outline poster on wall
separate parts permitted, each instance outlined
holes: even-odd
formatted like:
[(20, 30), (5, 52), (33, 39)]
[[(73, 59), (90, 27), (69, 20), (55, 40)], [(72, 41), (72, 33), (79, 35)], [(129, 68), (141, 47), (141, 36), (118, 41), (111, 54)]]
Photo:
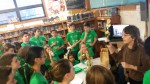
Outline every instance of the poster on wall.
[(85, 0), (64, 0), (66, 1), (67, 9), (69, 10), (76, 9), (85, 8)]
[(66, 13), (66, 7), (65, 0), (45, 0), (46, 8), (47, 13), (49, 17), (53, 17), (58, 16), (62, 18), (64, 18), (61, 16), (64, 16), (62, 15)]

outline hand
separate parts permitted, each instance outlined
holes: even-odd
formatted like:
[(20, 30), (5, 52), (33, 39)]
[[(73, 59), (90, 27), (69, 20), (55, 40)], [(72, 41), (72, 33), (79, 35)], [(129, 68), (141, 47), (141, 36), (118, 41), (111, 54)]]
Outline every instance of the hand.
[(54, 42), (51, 46), (55, 46), (57, 43), (58, 42)]
[(92, 44), (91, 42), (90, 46), (94, 46), (93, 42)]
[(125, 62), (121, 62), (123, 68), (130, 68), (130, 64), (129, 64)]
[(62, 47), (57, 47), (56, 50), (60, 50), (61, 48)]

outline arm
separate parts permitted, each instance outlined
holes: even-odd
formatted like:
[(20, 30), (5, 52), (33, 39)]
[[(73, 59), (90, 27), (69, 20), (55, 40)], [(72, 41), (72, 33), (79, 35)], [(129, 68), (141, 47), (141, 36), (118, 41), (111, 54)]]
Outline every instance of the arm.
[(150, 60), (149, 56), (145, 54), (144, 50), (140, 52), (143, 53), (139, 55), (141, 55), (140, 58), (140, 65), (136, 66), (136, 65), (129, 64), (125, 62), (121, 62), (121, 63), (125, 69), (126, 68), (131, 69), (137, 71), (145, 73), (145, 71), (147, 71), (150, 67), (150, 65), (149, 60)]

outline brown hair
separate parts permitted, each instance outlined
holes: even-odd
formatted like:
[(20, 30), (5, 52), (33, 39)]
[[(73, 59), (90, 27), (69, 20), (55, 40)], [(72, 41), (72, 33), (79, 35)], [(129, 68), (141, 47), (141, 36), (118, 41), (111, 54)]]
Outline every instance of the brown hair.
[(111, 72), (104, 67), (99, 65), (95, 65), (93, 66), (87, 71), (86, 78), (86, 84), (115, 84), (114, 78)]
[(15, 46), (14, 46), (10, 43), (5, 43), (3, 46), (2, 51), (5, 53), (6, 52), (11, 48), (13, 48), (15, 52)]
[(65, 74), (70, 72), (70, 68), (71, 68), (70, 64), (71, 62), (69, 60), (65, 59), (60, 59), (60, 60), (56, 62), (52, 68), (53, 69), (49, 71), (49, 75), (50, 79), (58, 82), (62, 82), (65, 75)]
[(8, 78), (11, 72), (11, 68), (9, 67), (0, 67), (0, 78), (1, 84), (6, 84), (6, 83), (8, 80)]
[(0, 58), (0, 66), (4, 66), (11, 65), (11, 63), (14, 56), (15, 58), (16, 54), (8, 52), (9, 53), (4, 53)]
[(31, 46), (23, 46), (25, 47), (21, 47), (18, 51), (18, 56), (22, 58), (23, 59), (27, 58), (26, 57), (26, 53), (27, 54), (30, 47)]

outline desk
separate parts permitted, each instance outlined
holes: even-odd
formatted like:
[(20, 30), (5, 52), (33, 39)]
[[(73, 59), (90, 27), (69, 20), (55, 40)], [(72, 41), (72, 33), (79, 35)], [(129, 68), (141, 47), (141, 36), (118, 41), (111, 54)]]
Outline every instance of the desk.
[[(75, 75), (74, 79), (72, 80), (70, 84), (86, 84), (85, 80), (86, 74), (85, 70), (83, 70), (83, 71), (76, 74)], [(100, 58), (94, 58), (96, 59), (92, 59), (93, 65), (100, 65)], [(86, 65), (82, 63), (80, 63), (74, 66), (75, 68), (76, 66), (80, 68), (84, 68), (82, 69), (86, 68)]]

